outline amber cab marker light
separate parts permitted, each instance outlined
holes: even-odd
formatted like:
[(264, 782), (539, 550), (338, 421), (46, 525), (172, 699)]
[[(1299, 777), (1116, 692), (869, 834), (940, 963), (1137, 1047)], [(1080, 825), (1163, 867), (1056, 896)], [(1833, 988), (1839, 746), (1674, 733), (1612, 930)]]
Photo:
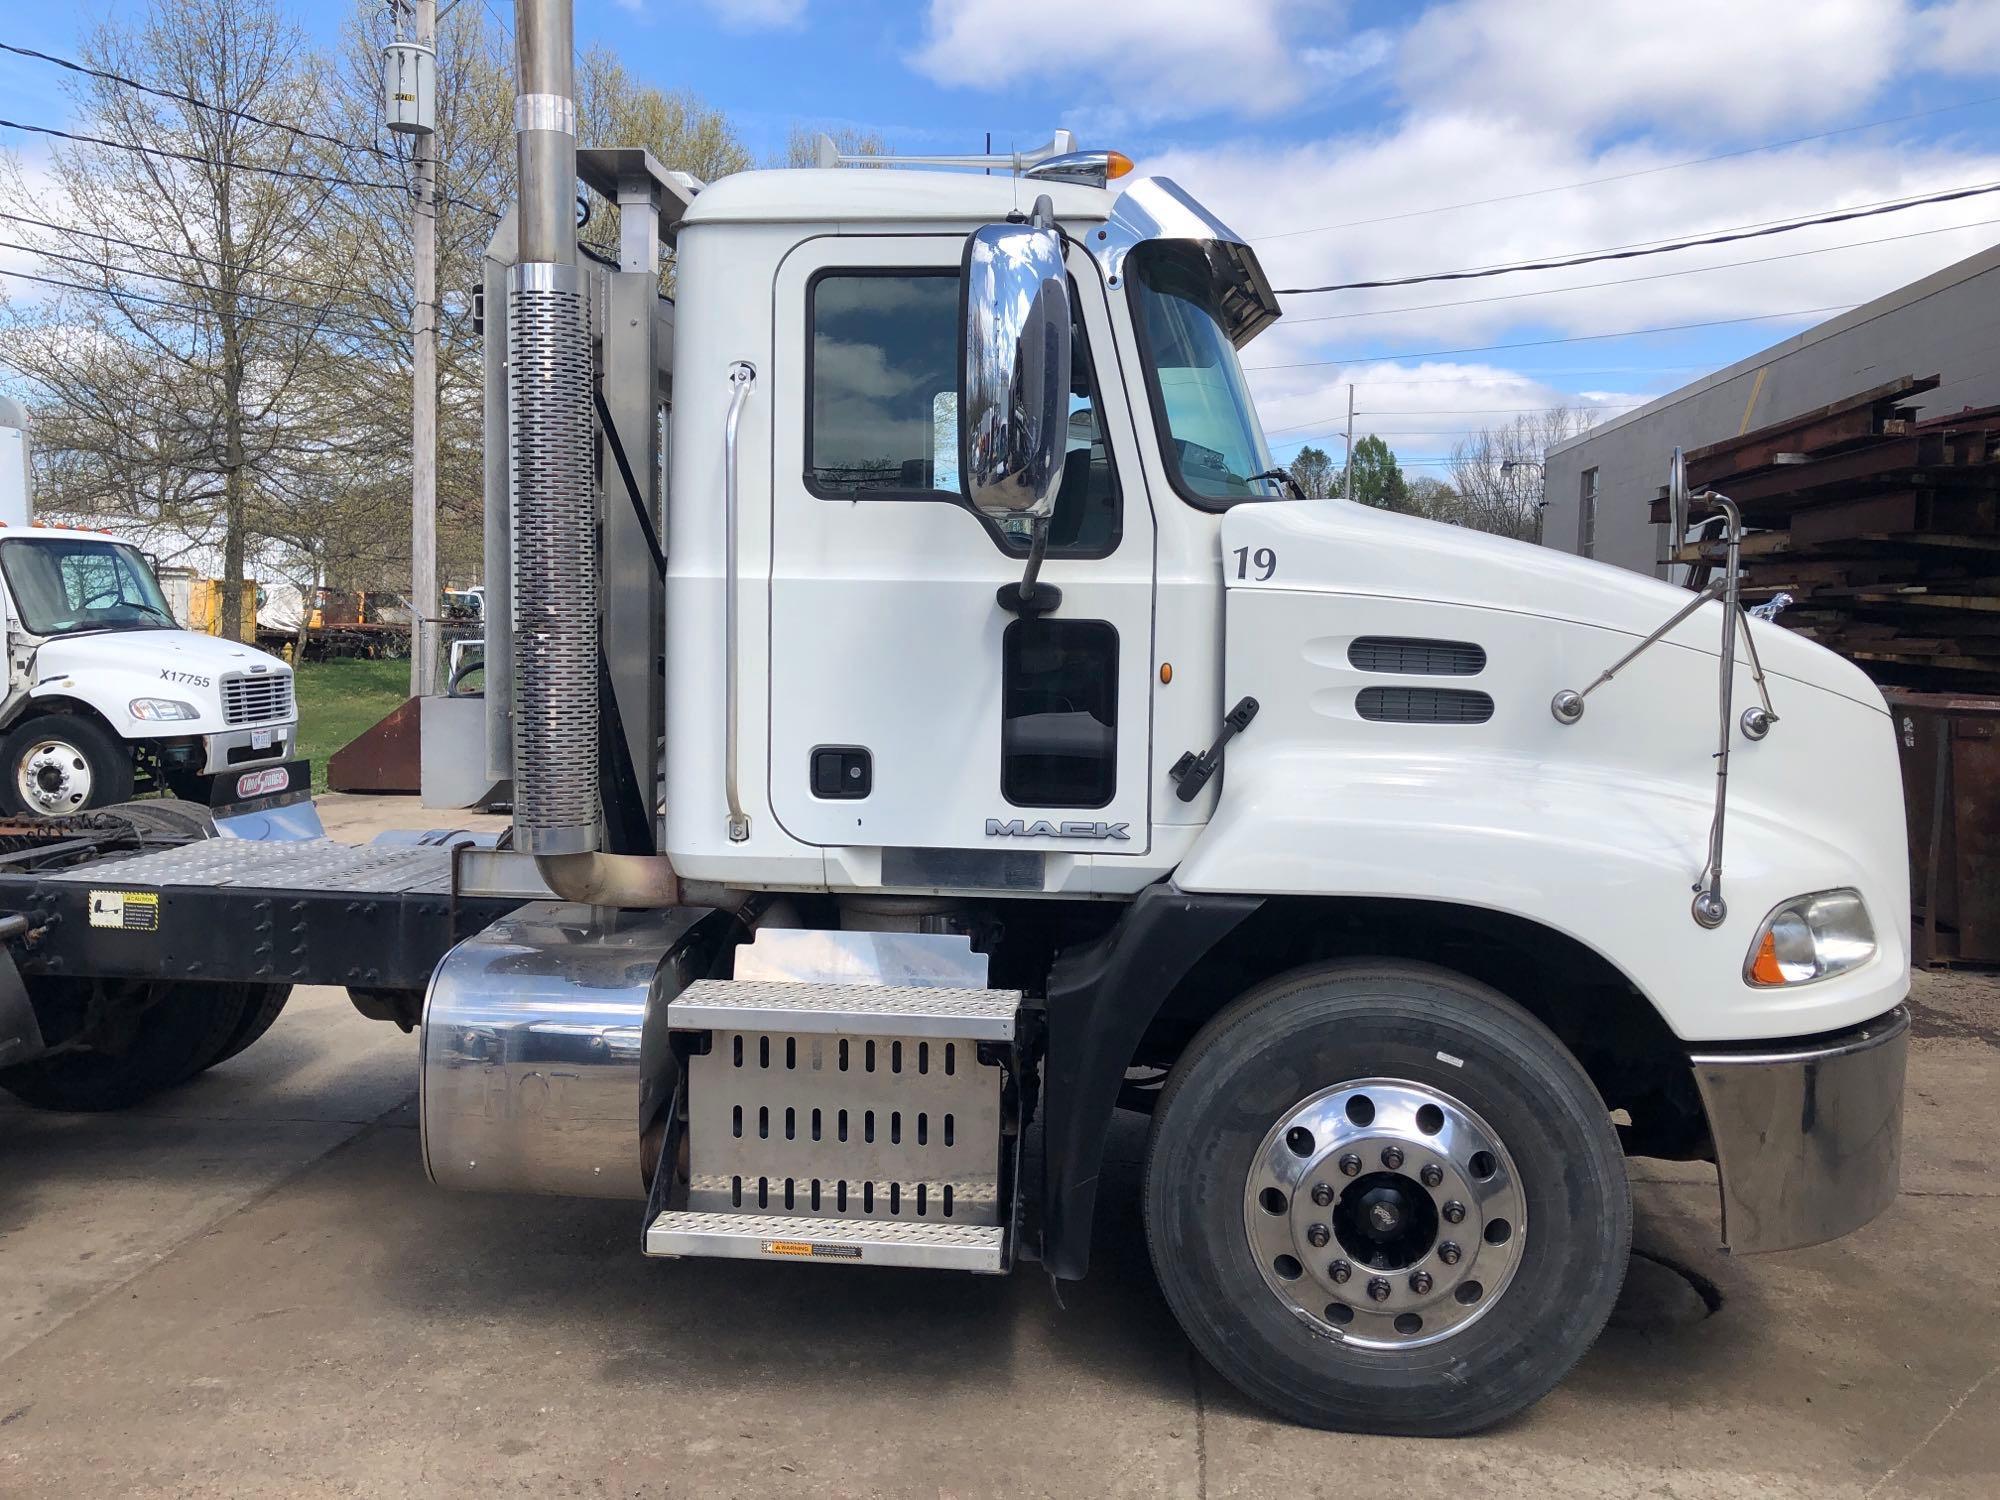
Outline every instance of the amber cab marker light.
[(1173, 669), (1170, 662), (1162, 662), (1159, 669), (1159, 680), (1164, 685), (1171, 683), (1173, 676)]
[(1776, 955), (1774, 936), (1768, 932), (1763, 936), (1751, 966), (1751, 976), (1756, 984), (1769, 986), (1781, 986), (1787, 982)]
[(1133, 170), (1132, 160), (1120, 152), (1114, 150), (1107, 152), (1106, 174), (1108, 179), (1119, 179)]

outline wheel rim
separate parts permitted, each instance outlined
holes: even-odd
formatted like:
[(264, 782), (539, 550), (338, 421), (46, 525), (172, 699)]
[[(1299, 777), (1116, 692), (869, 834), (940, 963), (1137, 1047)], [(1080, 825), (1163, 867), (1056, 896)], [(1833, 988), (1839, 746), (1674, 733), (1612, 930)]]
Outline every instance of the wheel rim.
[(87, 805), (94, 784), (88, 760), (77, 746), (59, 740), (43, 740), (31, 745), (18, 763), (15, 777), (17, 792), (24, 806), (35, 812), (54, 815), (73, 812)]
[(1392, 1350), (1426, 1346), (1462, 1333), (1503, 1297), (1519, 1266), (1527, 1236), (1525, 1197), (1513, 1159), (1496, 1132), (1475, 1112), (1439, 1088), (1402, 1080), (1370, 1078), (1340, 1084), (1304, 1099), (1276, 1121), (1252, 1160), (1243, 1203), (1251, 1252), (1266, 1285), (1294, 1314), (1325, 1334), (1362, 1348)]

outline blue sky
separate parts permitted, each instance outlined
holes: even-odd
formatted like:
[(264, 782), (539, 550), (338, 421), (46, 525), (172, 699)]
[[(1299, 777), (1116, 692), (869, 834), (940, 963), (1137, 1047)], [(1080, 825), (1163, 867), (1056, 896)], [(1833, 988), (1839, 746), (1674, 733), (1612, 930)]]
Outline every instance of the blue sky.
[[(791, 124), (863, 126), (909, 152), (1036, 144), (1059, 123), (1175, 178), (1255, 241), (1277, 286), (1407, 275), (1644, 242), (2000, 180), (2000, 0), (1435, 0), (1428, 5), (1299, 0), (577, 0), (579, 41), (608, 43), (643, 80), (694, 91), (725, 110), (760, 159), (780, 150)], [(1285, 298), (1287, 318), (1245, 352), (1261, 407), (1279, 457), (1338, 433), (1354, 381), (1362, 431), (1380, 431), (1415, 472), (1438, 472), (1453, 443), (1473, 430), (1561, 400), (1611, 414), (1820, 320), (1995, 243), (2000, 231), (1998, 194), (1735, 245), (1607, 265), (1385, 291)], [(113, 0), (50, 8), (2, 0), (8, 39), (69, 54), (90, 24), (143, 8)], [(66, 111), (54, 69), (7, 57), (0, 62), (9, 115), (57, 123)], [(291, 10), (308, 33), (330, 42), (351, 7), (333, 0), (295, 0)], [(509, 15), (512, 0), (460, 0)], [(1695, 323), (1683, 332), (1597, 337)]]

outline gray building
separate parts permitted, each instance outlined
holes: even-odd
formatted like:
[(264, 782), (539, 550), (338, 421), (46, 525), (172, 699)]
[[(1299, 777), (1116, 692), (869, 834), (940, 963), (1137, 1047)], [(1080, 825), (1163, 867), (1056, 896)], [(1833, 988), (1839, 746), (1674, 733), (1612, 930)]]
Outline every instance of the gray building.
[(1881, 297), (1635, 409), (1549, 450), (1545, 470), (1544, 544), (1665, 577), (1666, 527), (1651, 524), (1648, 505), (1661, 492), (1673, 448), (1694, 449), (1832, 403), (1905, 375), (1942, 375), (1941, 387), (1920, 397), (1924, 417), (2000, 403), (2000, 247), (1992, 248)]

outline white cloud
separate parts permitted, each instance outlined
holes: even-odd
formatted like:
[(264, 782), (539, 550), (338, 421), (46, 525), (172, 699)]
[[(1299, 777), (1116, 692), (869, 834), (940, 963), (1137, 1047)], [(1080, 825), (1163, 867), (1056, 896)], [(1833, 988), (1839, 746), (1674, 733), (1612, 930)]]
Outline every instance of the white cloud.
[[(1300, 100), (1306, 75), (1290, 35), (1296, 22), (1333, 8), (1322, 0), (1101, 0), (1080, 9), (1074, 0), (931, 0), (924, 41), (911, 60), (921, 73), (944, 85), (994, 89), (1060, 74), (1084, 85), (1077, 103), (1091, 118), (1167, 119), (1191, 117), (1218, 110), (1265, 118)], [(1047, 37), (1048, 45), (1026, 44)]]
[(1360, 31), (1339, 46), (1309, 46), (1301, 52), (1302, 61), (1317, 75), (1331, 82), (1345, 82), (1373, 72), (1391, 59), (1396, 50), (1396, 39), (1389, 31), (1376, 28)]
[[(1414, 116), (1400, 128), (1280, 149), (1238, 144), (1151, 157), (1144, 168), (1170, 176), (1255, 242), (1274, 286), (1303, 286), (1421, 274), (1664, 239), (2000, 179), (2000, 153), (1849, 137), (1685, 167), (1686, 150), (1646, 141), (1595, 151), (1572, 133), (1512, 119), (1437, 111)], [(1475, 352), (1502, 345), (1861, 303), (2000, 240), (2000, 215), (2000, 194), (1705, 249), (1562, 270), (1359, 292), (1283, 297), (1287, 316), (1245, 352), (1246, 365), (1308, 365), (1252, 375), (1260, 409), (1273, 429), (1313, 420), (1324, 425), (1273, 434), (1277, 444), (1339, 432), (1347, 382), (1408, 385), (1447, 363), (1457, 384), (1362, 396), (1362, 403), (1419, 413), (1374, 424), (1407, 452), (1447, 452), (1454, 431), (1509, 419), (1496, 415), (1446, 421), (1444, 412), (1549, 405), (1613, 373), (1580, 368), (1594, 361), (1632, 371), (1607, 383), (1612, 393), (1672, 389), (1707, 366), (1647, 374), (1643, 367), (1699, 361), (1687, 339), (1655, 338)], [(1632, 173), (1612, 182), (1436, 213), (1418, 211), (1543, 186)], [(1741, 325), (1745, 349), (1774, 341), (1819, 318)], [(1322, 224), (1345, 227), (1283, 238), (1259, 237)], [(1524, 375), (1574, 364), (1579, 376)]]
[(1912, 29), (1909, 50), (1910, 59), (1918, 66), (1946, 73), (1984, 73), (2000, 71), (2000, 5), (1991, 0), (1946, 0), (1920, 11)]
[[(789, 28), (801, 23), (808, 0), (702, 0), (708, 9), (729, 29), (745, 31)], [(634, 9), (641, 0), (618, 0), (620, 4)]]
[(1404, 86), (1416, 108), (1476, 102), (1485, 109), (1552, 124), (1599, 128), (1634, 122), (1666, 123), (1687, 136), (1832, 120), (1871, 97), (1899, 67), (1898, 43), (1911, 10), (1905, 0), (1752, 0), (1542, 0), (1456, 0), (1429, 8), (1406, 34), (1400, 61)]

